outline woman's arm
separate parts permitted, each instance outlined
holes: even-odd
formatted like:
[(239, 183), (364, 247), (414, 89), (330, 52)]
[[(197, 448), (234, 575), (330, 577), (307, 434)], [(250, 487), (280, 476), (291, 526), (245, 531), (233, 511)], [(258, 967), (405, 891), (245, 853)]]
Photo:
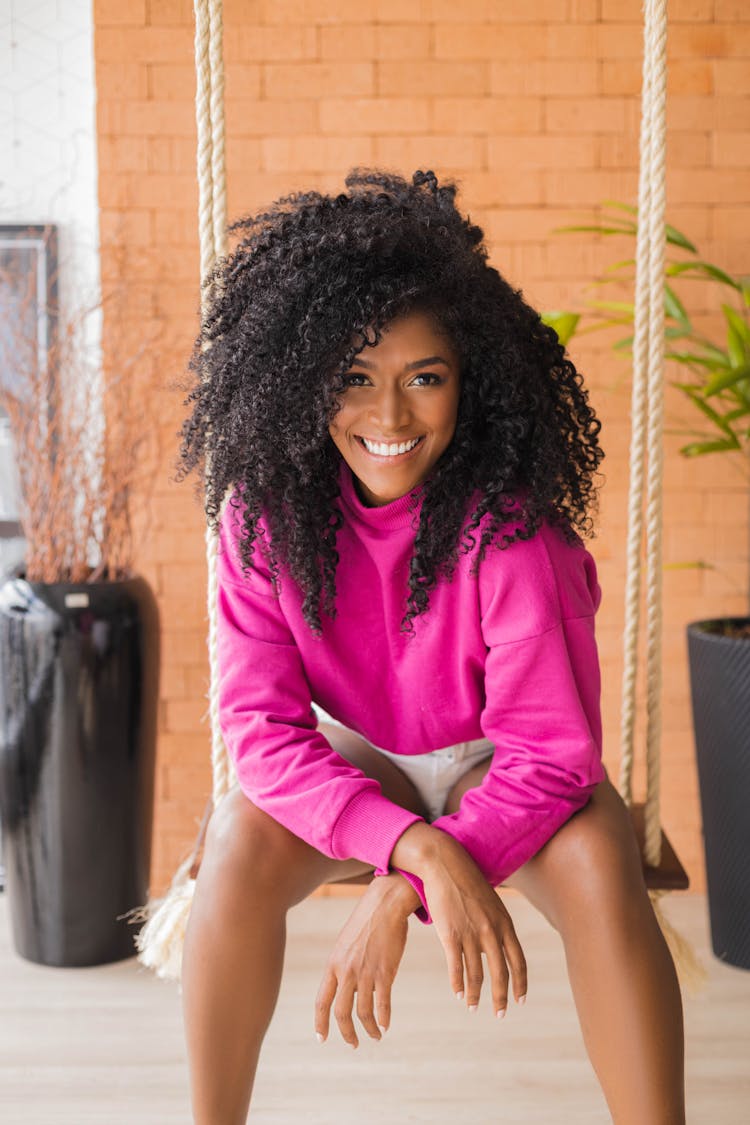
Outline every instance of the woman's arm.
[(249, 576), (241, 572), (230, 528), (232, 510), (228, 505), (222, 518), (217, 569), (217, 633), (220, 728), (242, 789), (255, 805), (324, 854), (336, 859), (358, 858), (385, 872), (394, 843), (407, 827), (423, 818), (386, 799), (377, 780), (368, 777), (335, 751), (314, 724), (309, 686), (300, 652), (272, 585), (269, 573), (257, 551)]

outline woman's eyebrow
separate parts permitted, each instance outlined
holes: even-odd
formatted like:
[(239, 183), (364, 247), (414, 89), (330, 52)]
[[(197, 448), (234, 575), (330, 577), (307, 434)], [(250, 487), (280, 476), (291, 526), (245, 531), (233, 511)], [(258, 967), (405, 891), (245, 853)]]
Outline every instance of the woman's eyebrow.
[[(439, 356), (433, 356), (410, 362), (405, 365), (405, 370), (411, 370), (420, 367), (436, 363), (442, 363), (446, 366), (450, 366), (446, 360)], [(378, 365), (357, 357), (352, 362), (352, 366), (356, 365), (360, 365), (366, 368), (373, 369)]]

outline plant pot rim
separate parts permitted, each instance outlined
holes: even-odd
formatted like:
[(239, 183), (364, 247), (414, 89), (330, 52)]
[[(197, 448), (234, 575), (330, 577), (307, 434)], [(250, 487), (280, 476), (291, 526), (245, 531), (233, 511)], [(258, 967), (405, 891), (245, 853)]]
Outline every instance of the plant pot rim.
[(717, 630), (717, 628), (726, 625), (743, 627), (750, 625), (750, 616), (737, 615), (698, 620), (687, 624), (687, 633), (692, 636), (705, 638), (715, 643), (740, 644), (750, 642), (750, 637), (740, 637), (727, 635)]

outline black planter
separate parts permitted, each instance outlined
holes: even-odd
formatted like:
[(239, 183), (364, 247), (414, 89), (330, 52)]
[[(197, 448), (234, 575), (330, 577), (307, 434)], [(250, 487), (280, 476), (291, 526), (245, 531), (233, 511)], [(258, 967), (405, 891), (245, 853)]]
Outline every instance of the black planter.
[[(717, 958), (736, 967), (750, 969), (750, 639), (720, 635), (721, 620), (692, 622), (687, 628), (693, 719), (700, 790), (712, 948)], [(732, 624), (748, 625), (750, 618), (734, 618)]]
[(159, 658), (159, 622), (156, 601), (144, 578), (76, 584), (45, 584), (14, 578), (0, 588), (0, 808), (7, 887), (15, 948), (24, 959), (45, 965), (75, 967), (95, 965), (134, 957), (137, 928), (119, 916), (147, 900), (151, 846)]

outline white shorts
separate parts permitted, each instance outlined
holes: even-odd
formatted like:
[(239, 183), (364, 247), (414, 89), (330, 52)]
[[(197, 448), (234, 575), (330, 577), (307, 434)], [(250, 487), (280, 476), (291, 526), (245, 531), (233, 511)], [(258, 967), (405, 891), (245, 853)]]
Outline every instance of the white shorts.
[[(494, 743), (485, 737), (414, 755), (397, 754), (374, 745), (368, 741), (368, 745), (395, 763), (414, 784), (430, 814), (430, 822), (443, 815), (446, 799), (454, 784), (475, 765), (490, 758), (494, 752)], [(314, 702), (312, 706), (319, 722), (325, 721), (349, 730), (345, 725), (332, 717)]]

